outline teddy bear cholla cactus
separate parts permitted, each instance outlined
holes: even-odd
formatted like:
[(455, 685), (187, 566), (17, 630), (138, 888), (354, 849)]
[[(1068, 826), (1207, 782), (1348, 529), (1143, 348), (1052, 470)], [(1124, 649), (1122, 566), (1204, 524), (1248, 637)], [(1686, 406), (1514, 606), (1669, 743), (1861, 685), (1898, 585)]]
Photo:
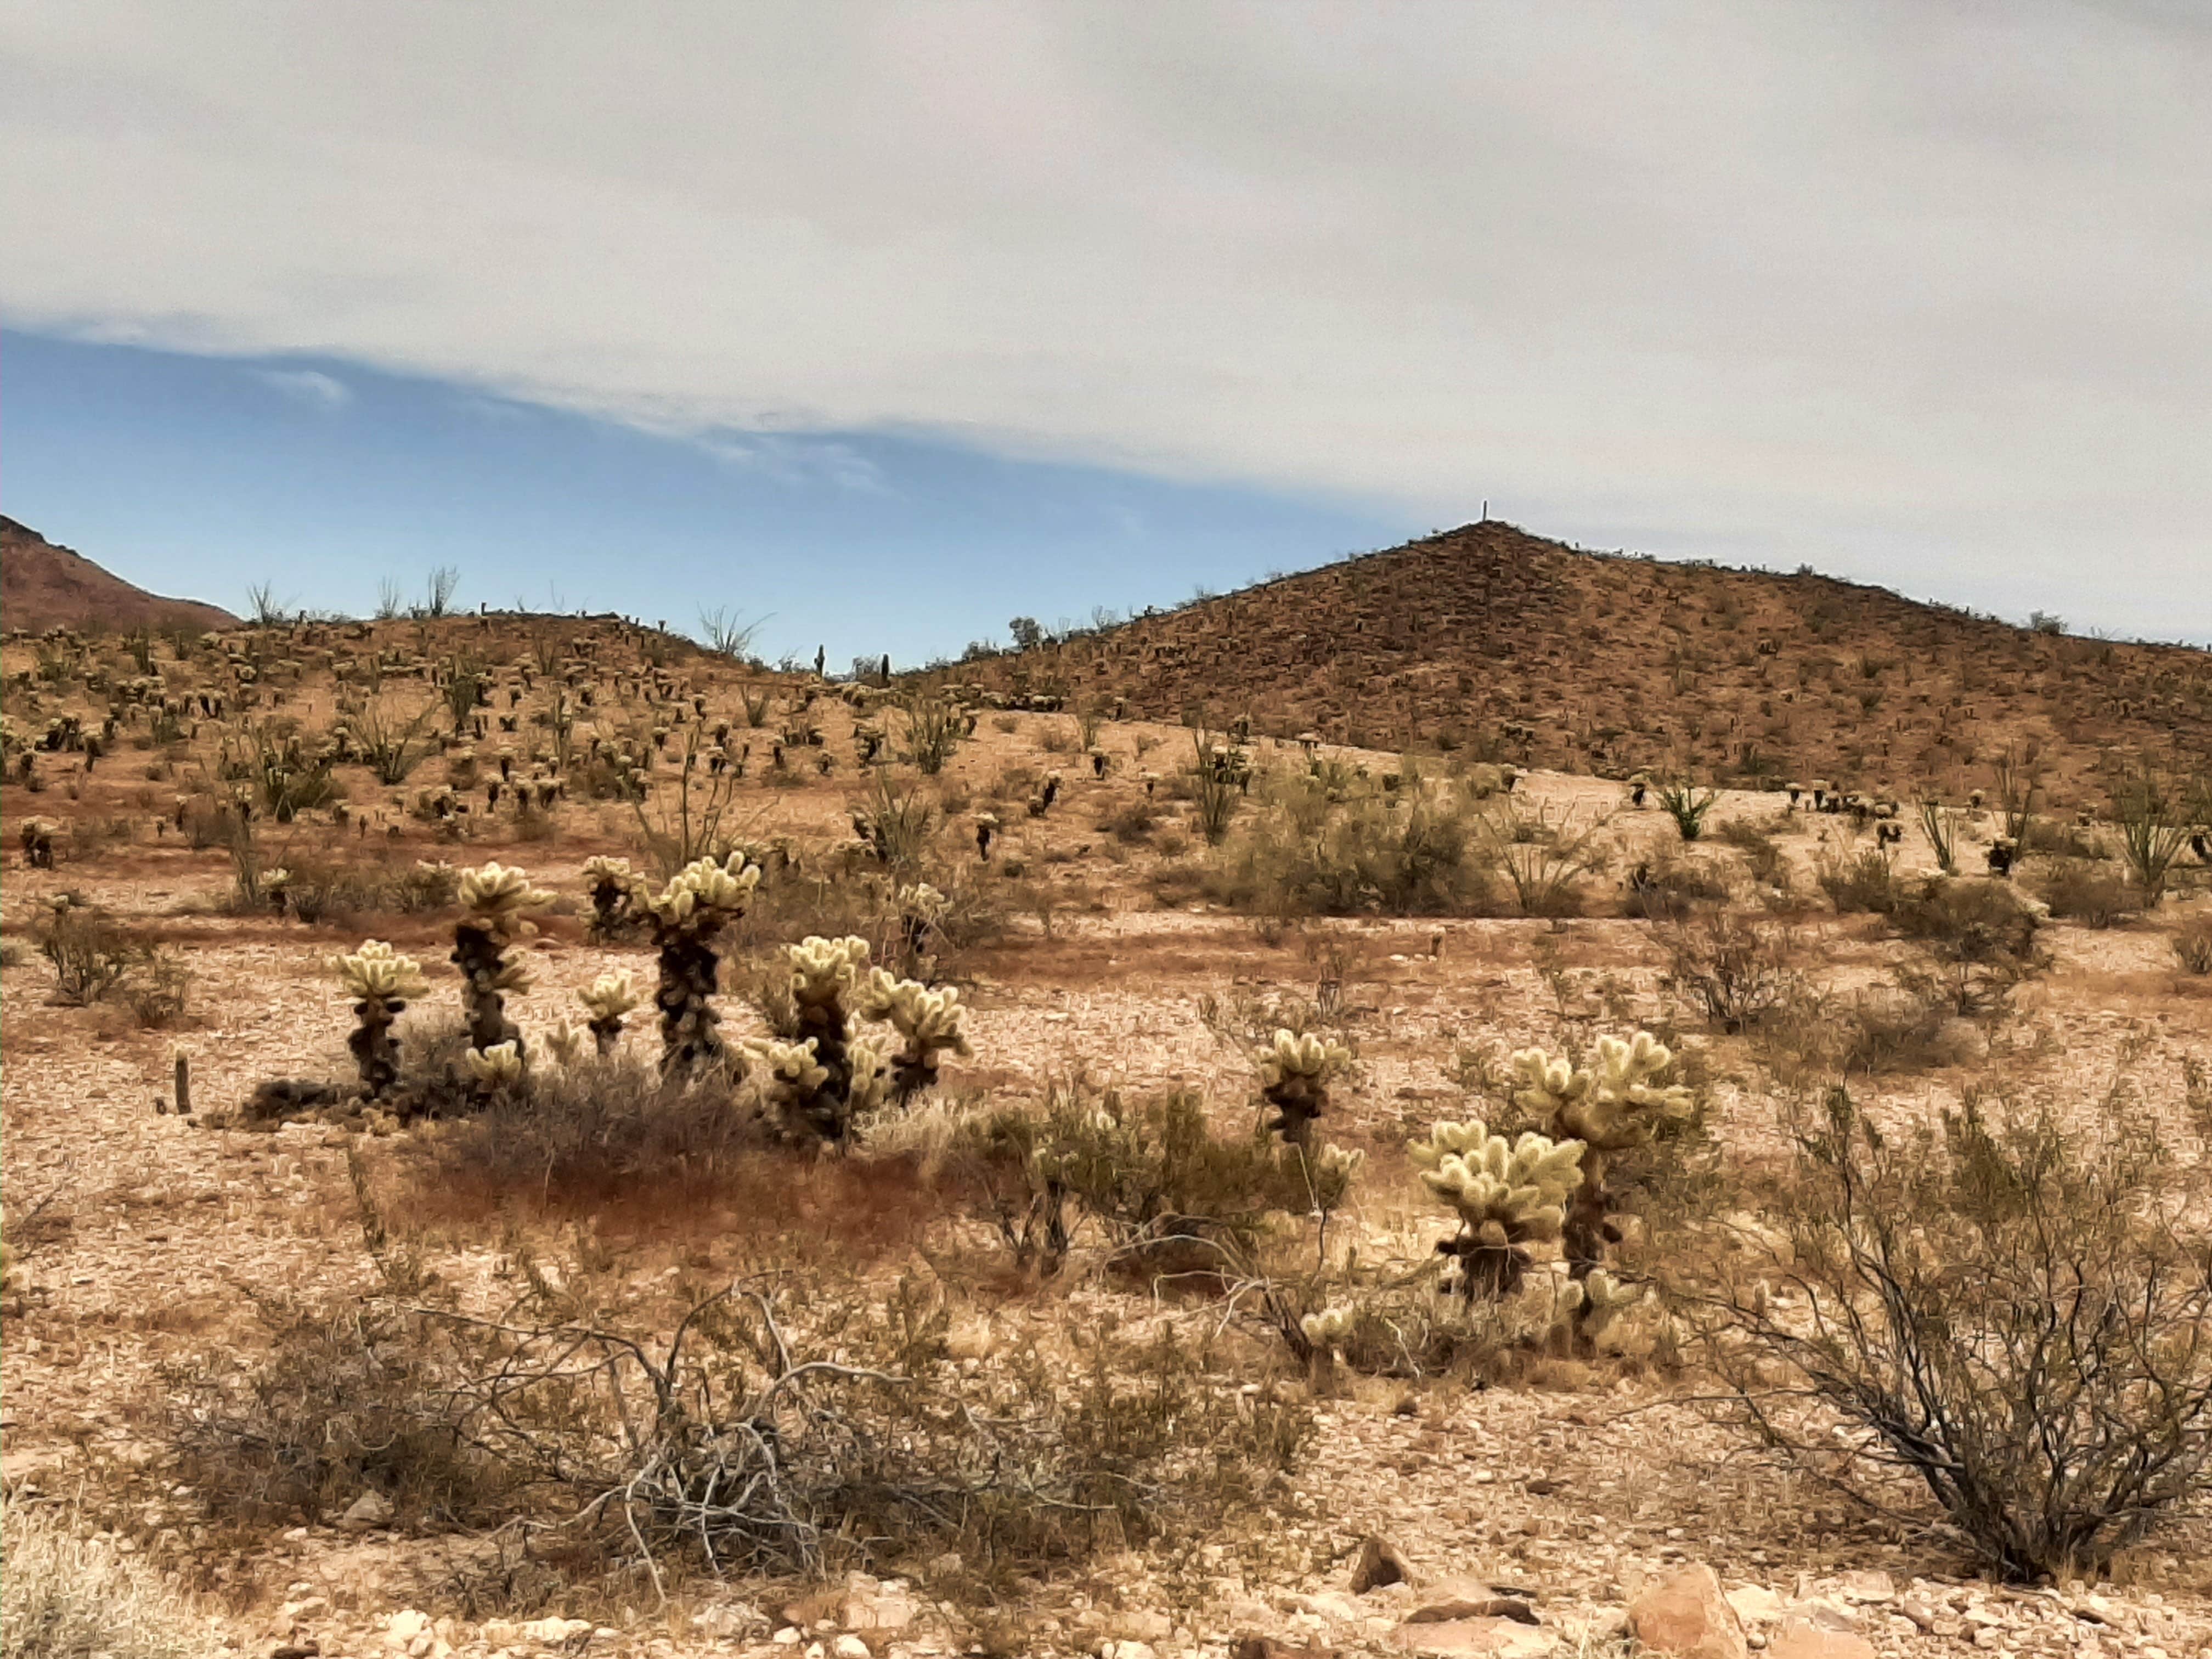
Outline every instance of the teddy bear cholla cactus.
[(463, 1054), (466, 1067), (480, 1092), (487, 1097), (520, 1085), (526, 1070), (526, 1049), (519, 1037), (481, 1048), (471, 1048)]
[(615, 971), (599, 975), (588, 988), (580, 993), (578, 998), (590, 1016), (587, 1027), (593, 1038), (597, 1054), (602, 1058), (611, 1056), (619, 1040), (625, 1016), (641, 1006), (642, 998), (628, 972)]
[(356, 1061), (365, 1098), (380, 1099), (397, 1080), (399, 1041), (392, 1035), (392, 1027), (410, 998), (428, 989), (416, 962), (383, 941), (365, 941), (356, 952), (331, 957), (329, 965), (338, 975), (343, 994), (354, 1000), (354, 1012), (359, 1024), (346, 1043)]
[(520, 1031), (504, 1014), (504, 994), (526, 993), (531, 982), (526, 968), (507, 960), (506, 950), (515, 939), (535, 933), (530, 916), (550, 902), (552, 894), (532, 886), (525, 872), (494, 862), (461, 873), (458, 896), (464, 913), (457, 925), (452, 960), (463, 974), (463, 997), (471, 1049), (484, 1051), (505, 1043), (520, 1043)]
[(719, 1017), (710, 1004), (719, 977), (718, 939), (729, 923), (742, 915), (760, 879), (760, 870), (737, 852), (725, 862), (705, 857), (689, 865), (646, 903), (658, 953), (659, 981), (654, 1000), (660, 1013), (664, 1072), (672, 1073), (720, 1059), (724, 1050), (716, 1030)]
[(1458, 1215), (1462, 1225), (1454, 1237), (1440, 1242), (1436, 1249), (1455, 1261), (1457, 1293), (1470, 1302), (1479, 1296), (1495, 1299), (1517, 1290), (1533, 1260), (1528, 1244), (1559, 1237), (1569, 1200), (1583, 1180), (1581, 1162), (1585, 1148), (1580, 1140), (1558, 1141), (1528, 1132), (1510, 1143), (1479, 1121), (1437, 1122), (1426, 1142), (1410, 1143), (1409, 1149), (1425, 1185)]
[(594, 940), (605, 941), (617, 937), (634, 917), (633, 907), (640, 880), (627, 859), (601, 855), (587, 859), (581, 868), (594, 914), (588, 933)]
[(1351, 1064), (1350, 1050), (1310, 1034), (1298, 1035), (1279, 1028), (1260, 1058), (1261, 1092), (1278, 1114), (1267, 1127), (1293, 1146), (1310, 1145), (1313, 1123), (1323, 1114), (1328, 1103), (1328, 1085)]
[(892, 1088), (901, 1101), (935, 1082), (941, 1055), (947, 1051), (965, 1056), (972, 1052), (961, 1026), (964, 1012), (956, 987), (933, 990), (915, 981), (899, 979), (883, 969), (875, 969), (859, 997), (856, 1010), (866, 1019), (887, 1021), (903, 1040), (904, 1046), (890, 1060)]
[(1533, 1047), (1511, 1056), (1512, 1072), (1522, 1085), (1515, 1093), (1516, 1103), (1543, 1121), (1553, 1138), (1582, 1141), (1589, 1150), (1562, 1234), (1565, 1254), (1578, 1274), (1603, 1261), (1607, 1246), (1620, 1242), (1620, 1230), (1607, 1217), (1616, 1195), (1607, 1186), (1607, 1163), (1613, 1155), (1645, 1144), (1663, 1124), (1686, 1117), (1693, 1108), (1692, 1092), (1681, 1085), (1661, 1085), (1653, 1081), (1674, 1062), (1671, 1051), (1646, 1031), (1632, 1038), (1600, 1037), (1595, 1066), (1577, 1067)]

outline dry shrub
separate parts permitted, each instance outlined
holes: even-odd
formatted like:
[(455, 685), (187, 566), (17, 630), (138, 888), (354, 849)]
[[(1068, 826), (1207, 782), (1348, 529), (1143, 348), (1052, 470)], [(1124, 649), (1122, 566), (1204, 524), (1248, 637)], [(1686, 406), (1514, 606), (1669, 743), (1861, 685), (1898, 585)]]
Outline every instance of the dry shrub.
[(1868, 847), (1849, 854), (1823, 854), (1817, 862), (1817, 883), (1838, 914), (1869, 913), (1887, 915), (1895, 908), (1900, 894), (1893, 856), (1881, 847)]
[(2184, 924), (2172, 937), (2172, 949), (2178, 963), (2188, 973), (2200, 976), (2212, 975), (2212, 917), (2198, 916)]
[(1701, 1012), (1716, 1030), (1737, 1035), (1769, 1020), (1800, 988), (1780, 933), (1718, 911), (1700, 922), (1667, 928), (1660, 939), (1668, 956), (1668, 987)]
[(1323, 915), (1492, 915), (1502, 913), (1489, 860), (1478, 844), (1476, 814), (1455, 802), (1426, 799), (1416, 791), (1401, 802), (1387, 799), (1379, 793), (1335, 801), (1310, 779), (1298, 778), (1272, 786), (1201, 880), (1206, 896), (1237, 911), (1288, 918)]
[(2077, 921), (2093, 929), (2108, 929), (2139, 915), (2145, 908), (2142, 894), (2117, 868), (2081, 859), (2061, 858), (2051, 860), (2039, 870), (2033, 888), (2056, 918)]
[(2203, 1501), (2212, 1449), (2212, 1289), (2202, 1237), (2184, 1230), (2192, 1212), (2153, 1139), (2103, 1127), (2069, 1129), (2049, 1110), (2008, 1109), (1992, 1120), (1971, 1099), (1941, 1124), (1893, 1139), (1876, 1130), (1838, 1088), (1818, 1121), (1798, 1126), (1794, 1168), (1738, 1242), (1735, 1257), (1707, 1247), (1673, 1252), (1673, 1288), (1752, 1434), (1814, 1479), (1874, 1512), (1912, 1524), (1932, 1519), (1989, 1569), (2014, 1581), (2097, 1570), (2158, 1524)]
[(1626, 908), (1628, 915), (1653, 921), (1682, 922), (1702, 905), (1725, 904), (1729, 896), (1728, 884), (1717, 870), (1687, 859), (1662, 854), (1638, 863), (1630, 872), (1626, 884)]
[(73, 1006), (89, 1006), (117, 994), (145, 958), (146, 951), (121, 927), (87, 908), (71, 904), (50, 911), (37, 927), (35, 936), (40, 952), (54, 969), (57, 998)]
[(385, 1259), (387, 1287), (358, 1317), (302, 1315), (262, 1360), (191, 1384), (197, 1395), (172, 1420), (172, 1437), (210, 1508), (319, 1515), (347, 1491), (387, 1490), (402, 1525), (437, 1526), (444, 1516), (501, 1528), (575, 1577), (665, 1590), (688, 1573), (823, 1575), (952, 1549), (987, 1579), (1078, 1561), (1095, 1549), (1203, 1532), (1273, 1492), (1298, 1461), (1312, 1428), (1304, 1407), (1220, 1373), (1206, 1342), (1161, 1322), (1141, 1340), (1094, 1325), (1054, 1344), (1004, 1344), (980, 1360), (951, 1358), (951, 1309), (939, 1289), (908, 1278), (881, 1289), (794, 1256), (718, 1291), (636, 1289), (587, 1255), (544, 1264), (518, 1249), (513, 1302), (491, 1314), (462, 1310), (449, 1293)]
[(1755, 1028), (1760, 1061), (1787, 1085), (1810, 1085), (1830, 1079), (1910, 1073), (1954, 1064), (1967, 1057), (1971, 1033), (1943, 999), (1893, 982), (1865, 987), (1846, 994), (1825, 994), (1802, 985), (1781, 1000)]
[(191, 1659), (216, 1650), (206, 1622), (144, 1559), (119, 1554), (111, 1543), (76, 1537), (64, 1512), (20, 1498), (9, 1500), (0, 1526), (4, 1540), (6, 1592), (0, 1607), (0, 1649), (11, 1659)]
[[(671, 1079), (641, 1059), (620, 1054), (563, 1066), (546, 1061), (534, 1068), (523, 1088), (499, 1094), (489, 1105), (447, 1123), (425, 1143), (439, 1188), (453, 1195), (483, 1199), (526, 1198), (570, 1207), (642, 1199), (678, 1205), (717, 1191), (775, 1140), (773, 1131), (728, 1075), (708, 1069)], [(434, 1046), (423, 1070), (439, 1066), (445, 1055)]]
[(168, 1444), (178, 1472), (213, 1518), (257, 1528), (331, 1520), (367, 1493), (390, 1503), (398, 1525), (429, 1528), (495, 1523), (514, 1495), (510, 1475), (477, 1447), (444, 1384), (458, 1363), (450, 1330), (391, 1299), (311, 1302), (288, 1296), (257, 1300), (265, 1344), (257, 1358), (221, 1367), (180, 1362), (167, 1375)]

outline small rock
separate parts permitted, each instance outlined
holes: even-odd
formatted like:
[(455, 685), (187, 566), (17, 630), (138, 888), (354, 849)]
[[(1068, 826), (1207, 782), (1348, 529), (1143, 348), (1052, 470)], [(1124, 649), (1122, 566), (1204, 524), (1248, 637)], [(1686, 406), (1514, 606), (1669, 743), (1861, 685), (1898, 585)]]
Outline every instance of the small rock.
[(1395, 1646), (1410, 1652), (1436, 1656), (1470, 1655), (1491, 1656), (1492, 1659), (1542, 1659), (1557, 1647), (1557, 1638), (1553, 1632), (1503, 1618), (1477, 1618), (1437, 1622), (1403, 1624), (1394, 1635)]
[(379, 1492), (372, 1491), (362, 1493), (343, 1513), (337, 1524), (341, 1529), (356, 1532), (365, 1531), (388, 1526), (393, 1519), (393, 1506)]
[(1456, 1595), (1429, 1599), (1407, 1615), (1405, 1624), (1441, 1623), (1468, 1620), (1503, 1618), (1528, 1626), (1540, 1623), (1533, 1608), (1526, 1602), (1510, 1597), (1486, 1595), (1476, 1597)]
[(1899, 1604), (1899, 1613), (1923, 1632), (1932, 1631), (1938, 1616), (1936, 1611), (1924, 1601), (1912, 1598), (1906, 1598)]
[(1834, 1583), (1844, 1601), (1859, 1603), (1879, 1603), (1894, 1600), (1896, 1593), (1893, 1582), (1887, 1572), (1877, 1571), (1852, 1571), (1838, 1575)]
[(1641, 1644), (1688, 1659), (1745, 1659), (1748, 1650), (1741, 1621), (1722, 1594), (1718, 1580), (1711, 1567), (1701, 1564), (1680, 1569), (1638, 1595), (1628, 1609), (1632, 1630)]
[(1786, 1607), (1780, 1595), (1763, 1586), (1750, 1584), (1728, 1592), (1724, 1599), (1741, 1620), (1747, 1624), (1776, 1622), (1783, 1617)]
[(850, 1633), (838, 1635), (830, 1644), (829, 1652), (832, 1659), (872, 1659), (871, 1651), (866, 1641), (858, 1636)]
[(1267, 1637), (1251, 1635), (1239, 1638), (1232, 1649), (1232, 1659), (1335, 1659), (1335, 1650), (1310, 1644), (1295, 1648)]
[(1382, 1585), (1413, 1582), (1413, 1573), (1396, 1547), (1378, 1534), (1370, 1534), (1363, 1542), (1351, 1582), (1352, 1593), (1361, 1595)]
[(1853, 1633), (1822, 1628), (1792, 1619), (1771, 1637), (1766, 1650), (1768, 1659), (1876, 1659), (1875, 1649), (1864, 1638)]
[(524, 1639), (540, 1645), (553, 1647), (562, 1646), (576, 1638), (588, 1634), (592, 1627), (588, 1620), (561, 1619), (556, 1615), (521, 1623), (517, 1632)]

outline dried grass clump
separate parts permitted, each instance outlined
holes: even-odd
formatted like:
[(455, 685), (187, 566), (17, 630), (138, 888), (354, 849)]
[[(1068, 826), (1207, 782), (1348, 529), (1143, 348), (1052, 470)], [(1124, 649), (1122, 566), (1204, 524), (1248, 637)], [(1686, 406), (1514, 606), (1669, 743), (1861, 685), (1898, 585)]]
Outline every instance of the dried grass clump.
[(0, 1529), (4, 1543), (6, 1588), (0, 1603), (0, 1649), (11, 1659), (194, 1659), (216, 1652), (216, 1644), (204, 1616), (198, 1613), (145, 1559), (119, 1554), (111, 1543), (75, 1536), (64, 1512), (15, 1498), (7, 1503)]

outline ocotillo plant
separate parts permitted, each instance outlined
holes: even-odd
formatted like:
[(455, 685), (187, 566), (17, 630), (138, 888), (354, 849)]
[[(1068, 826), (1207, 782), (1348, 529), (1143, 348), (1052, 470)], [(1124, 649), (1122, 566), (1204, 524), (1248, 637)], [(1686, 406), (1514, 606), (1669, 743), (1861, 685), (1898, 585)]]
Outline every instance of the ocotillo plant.
[(461, 875), (458, 895), (464, 913), (455, 927), (455, 945), (450, 958), (463, 974), (463, 996), (471, 1047), (479, 1051), (520, 1042), (520, 1031), (504, 1014), (504, 994), (526, 993), (531, 981), (524, 965), (507, 960), (507, 947), (517, 939), (535, 933), (530, 915), (550, 902), (552, 894), (532, 886), (525, 872), (491, 862)]
[(743, 914), (760, 878), (759, 866), (744, 861), (743, 853), (732, 853), (726, 863), (702, 858), (684, 867), (647, 904), (658, 954), (659, 981), (654, 1001), (659, 1009), (663, 1073), (675, 1074), (720, 1058), (724, 1050), (716, 1030), (720, 1018), (710, 1003), (717, 988), (719, 968), (718, 939), (725, 928)]
[(1278, 1114), (1267, 1126), (1287, 1143), (1302, 1147), (1310, 1146), (1313, 1123), (1323, 1114), (1328, 1103), (1329, 1082), (1350, 1066), (1351, 1051), (1311, 1034), (1299, 1036), (1279, 1028), (1260, 1060), (1262, 1095)]
[(1632, 1039), (1600, 1037), (1596, 1066), (1578, 1068), (1534, 1047), (1517, 1052), (1510, 1058), (1513, 1073), (1522, 1084), (1514, 1098), (1523, 1109), (1539, 1115), (1554, 1138), (1577, 1139), (1589, 1148), (1562, 1234), (1564, 1253), (1578, 1279), (1604, 1261), (1607, 1245), (1620, 1241), (1620, 1231), (1608, 1217), (1618, 1195), (1607, 1184), (1607, 1164), (1612, 1156), (1648, 1142), (1662, 1124), (1688, 1116), (1694, 1105), (1690, 1090), (1680, 1085), (1661, 1086), (1653, 1081), (1672, 1064), (1672, 1053), (1647, 1032), (1638, 1032)]
[(370, 939), (353, 953), (331, 957), (329, 965), (338, 975), (343, 994), (355, 1000), (353, 1012), (359, 1024), (346, 1043), (356, 1061), (364, 1097), (377, 1100), (387, 1092), (398, 1077), (399, 1040), (392, 1035), (392, 1026), (407, 1006), (406, 1000), (428, 989), (416, 962), (381, 941)]
[(1451, 1286), (1463, 1299), (1500, 1298), (1518, 1290), (1532, 1262), (1529, 1243), (1560, 1237), (1568, 1200), (1582, 1182), (1583, 1143), (1525, 1133), (1511, 1144), (1479, 1121), (1434, 1124), (1428, 1141), (1408, 1144), (1424, 1184), (1459, 1217), (1459, 1231), (1436, 1248), (1453, 1262), (1456, 1282)]

